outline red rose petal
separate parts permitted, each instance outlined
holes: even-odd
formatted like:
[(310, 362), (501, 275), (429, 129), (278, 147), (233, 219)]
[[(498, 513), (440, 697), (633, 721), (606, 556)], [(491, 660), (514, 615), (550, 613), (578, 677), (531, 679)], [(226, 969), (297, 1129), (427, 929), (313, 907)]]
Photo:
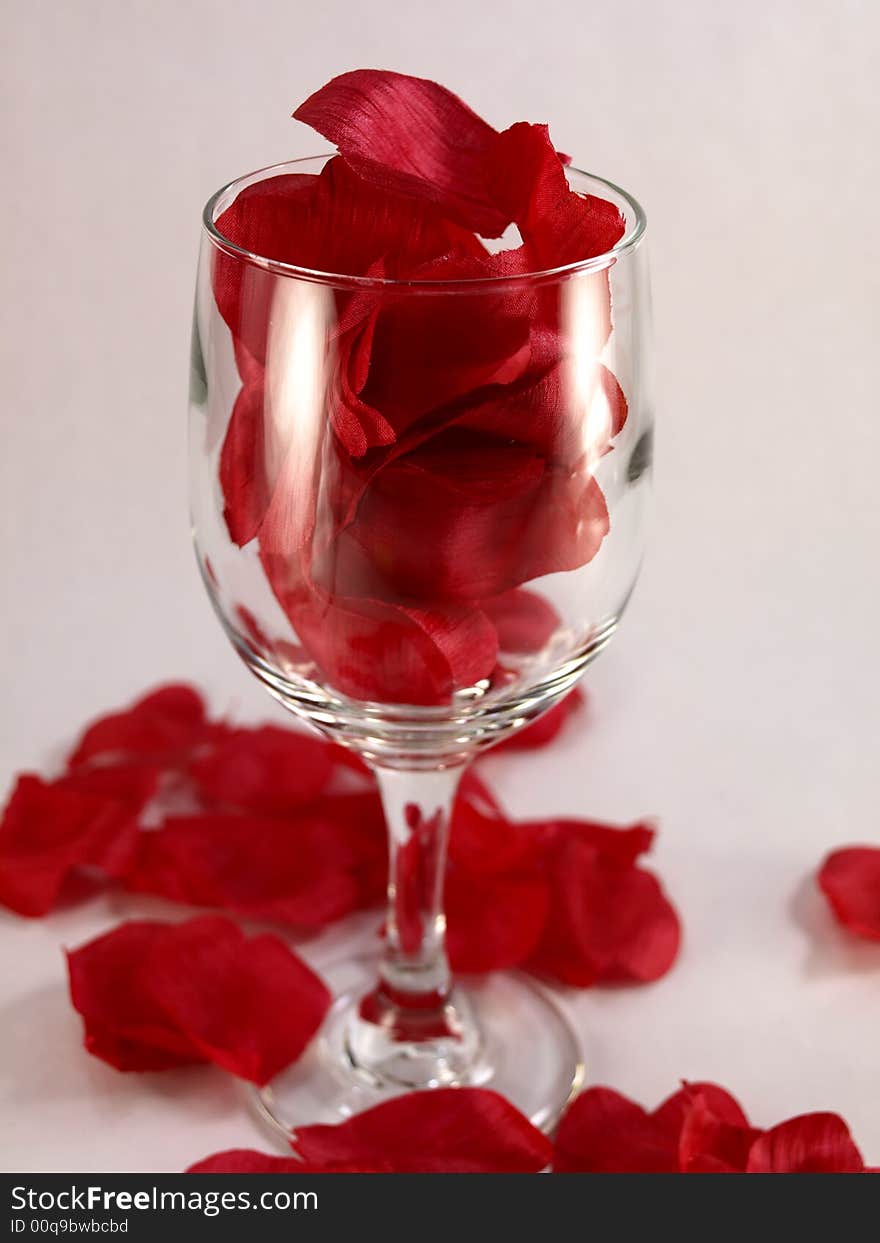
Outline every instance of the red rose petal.
[(87, 727), (68, 761), (71, 767), (99, 758), (103, 761), (112, 758), (140, 758), (160, 761), (175, 762), (206, 735), (208, 729), (203, 699), (194, 688), (181, 684), (169, 684), (149, 693), (129, 708), (100, 718)]
[(323, 599), (316, 594), (309, 599), (291, 607), (289, 616), (303, 644), (331, 686), (357, 699), (428, 705), (447, 703), (455, 690), (471, 685), (489, 676), (494, 668), (497, 642), (495, 630), (478, 609), (423, 610), (381, 603), (375, 600)]
[(239, 546), (245, 545), (257, 535), (271, 499), (270, 481), (268, 477), (264, 433), (264, 388), (261, 382), (243, 386), (234, 404), (220, 456), (219, 474), (224, 500), (224, 517), (231, 540)]
[(652, 1116), (678, 1141), (689, 1117), (698, 1101), (707, 1107), (715, 1118), (731, 1127), (748, 1128), (749, 1124), (747, 1117), (738, 1101), (726, 1089), (709, 1082), (684, 1082), (678, 1090), (660, 1104)]
[(530, 451), (469, 433), (448, 431), (376, 473), (362, 496), (354, 522), (339, 535), (324, 577), (334, 574), (350, 596), (454, 603), (492, 598), (532, 578), (583, 565), (594, 557), (608, 529), (608, 515), (603, 495), (589, 471), (558, 469)]
[(150, 955), (157, 943), (169, 935), (173, 926), (153, 921), (130, 921), (67, 954), (71, 1001), (84, 1020), (85, 1031), (84, 1044), (88, 1051), (122, 1071), (160, 1070), (203, 1061), (202, 1057), (189, 1038), (171, 1021), (152, 990), (149, 963)]
[(49, 784), (35, 775), (20, 776), (0, 821), (0, 902), (22, 915), (34, 917), (46, 914), (57, 902), (64, 883), (75, 869), (86, 866), (98, 869), (109, 876), (118, 876), (127, 868), (137, 844), (139, 813), (155, 792), (159, 773), (152, 767), (82, 770)]
[(539, 872), (464, 873), (452, 867), (446, 879), (445, 902), (447, 925), (447, 950), (452, 969), (457, 972), (480, 973), (514, 968), (526, 961), (535, 950), (545, 925), (550, 897), (547, 882)]
[(491, 1091), (475, 1088), (452, 1088), (410, 1093), (382, 1103), (339, 1124), (307, 1126), (297, 1130), (292, 1146), (309, 1163), (322, 1164), (345, 1162), (355, 1164), (383, 1160), (397, 1172), (454, 1173), (504, 1172), (509, 1173), (538, 1172), (549, 1163), (553, 1151), (548, 1139), (502, 1097)]
[(747, 1173), (859, 1173), (864, 1171), (864, 1162), (843, 1119), (832, 1113), (813, 1113), (792, 1118), (768, 1130), (755, 1141), (748, 1155)]
[(233, 730), (192, 764), (189, 771), (203, 799), (210, 803), (246, 808), (251, 811), (270, 814), (284, 814), (315, 798), (325, 789), (332, 775), (335, 760), (332, 746), (324, 740), (299, 731), (268, 725), (257, 728)]
[(371, 792), (325, 797), (320, 803), (278, 819), (248, 815), (202, 815), (167, 820), (159, 830), (142, 835), (138, 856), (125, 882), (131, 890), (159, 894), (171, 900), (230, 910), (245, 916), (284, 923), (301, 928), (318, 928), (358, 908), (381, 900), (386, 862), (384, 821), (378, 796)]
[(673, 964), (680, 944), (680, 925), (676, 914), (655, 876), (634, 866), (621, 866), (604, 858), (597, 847), (568, 834), (559, 840), (548, 863), (551, 888), (550, 910), (544, 934), (530, 965), (536, 970), (575, 987), (588, 987), (598, 982), (633, 981), (647, 982), (661, 977)]
[(689, 1104), (679, 1138), (679, 1166), (682, 1173), (740, 1173), (745, 1171), (752, 1145), (762, 1132), (749, 1126), (737, 1104), (735, 1117), (725, 1116), (705, 1093), (695, 1092)]
[(736, 1172), (759, 1173), (816, 1172), (862, 1172), (865, 1166), (843, 1120), (833, 1114), (810, 1114), (788, 1120), (764, 1133), (751, 1127), (736, 1099), (713, 1083), (686, 1084), (652, 1114), (609, 1088), (591, 1089), (581, 1095), (562, 1118), (557, 1135), (553, 1169), (560, 1172)]
[(523, 825), (509, 821), (486, 787), (481, 790), (463, 783), (454, 811), (449, 844), (449, 864), (469, 876), (492, 873), (508, 873), (525, 870), (539, 871), (544, 842), (540, 832), (535, 832), (532, 825)]
[(187, 1169), (187, 1174), (275, 1174), (308, 1175), (327, 1173), (394, 1173), (393, 1168), (387, 1163), (379, 1161), (364, 1163), (337, 1163), (318, 1165), (307, 1163), (295, 1157), (282, 1157), (246, 1149), (234, 1149), (217, 1153), (205, 1158)]
[(556, 1137), (554, 1170), (558, 1172), (669, 1173), (704, 1168), (719, 1172), (728, 1168), (727, 1159), (745, 1162), (749, 1143), (754, 1134), (736, 1100), (723, 1089), (711, 1083), (686, 1084), (652, 1113), (612, 1089), (599, 1087), (587, 1090), (578, 1097), (561, 1120)]
[(204, 1058), (241, 1077), (262, 1085), (300, 1056), (319, 1028), (332, 999), (321, 979), (279, 938), (269, 933), (247, 938), (236, 925), (221, 917), (206, 917), (175, 926), (173, 934), (157, 942), (150, 956), (150, 987), (166, 1012)]
[[(418, 419), (456, 399), (488, 385), (506, 385), (522, 377), (531, 356), (529, 310), (522, 294), (491, 292), (462, 294), (437, 292), (426, 298), (402, 295), (369, 296), (375, 309), (368, 323), (368, 350), (362, 361), (362, 374), (352, 378), (364, 403), (377, 410), (400, 436)], [(412, 277), (423, 280), (474, 280), (495, 274), (488, 258), (448, 256), (413, 270)]]
[[(414, 204), (412, 200), (372, 185), (355, 175), (341, 159), (331, 159), (318, 175), (284, 174), (247, 185), (217, 219), (216, 227), (224, 237), (246, 251), (298, 267), (345, 275), (366, 276), (377, 261), (384, 260), (388, 276), (396, 275), (400, 263), (406, 267), (455, 250), (462, 253), (483, 253), (473, 237), (445, 219), (429, 204)], [(267, 361), (270, 315), (279, 284), (276, 274), (217, 251), (214, 257), (213, 288), (218, 310), (230, 329), (237, 347), (243, 346), (260, 365)]]
[(318, 1028), (332, 999), (322, 982), (281, 940), (267, 933), (247, 939), (233, 922), (219, 917), (205, 917), (174, 925), (139, 920), (122, 925), (68, 955), (72, 1001), (85, 1020), (87, 1049), (122, 1070), (158, 1069), (199, 1061), (210, 1061), (239, 1076), (262, 1084), (300, 1055)]
[(547, 126), (521, 122), (512, 126), (499, 135), (492, 154), (492, 192), (503, 211), (516, 221), (524, 242), (523, 270), (545, 269), (580, 261), (606, 253), (622, 238), (626, 223), (615, 205), (597, 196), (579, 194), (570, 189), (563, 165), (550, 140)]
[(569, 1108), (559, 1124), (554, 1147), (553, 1170), (559, 1173), (583, 1172), (590, 1173), (673, 1173), (678, 1171), (678, 1157), (676, 1137), (641, 1106), (609, 1088), (595, 1087), (582, 1092)]
[(393, 72), (374, 70), (357, 70), (337, 76), (311, 96), (292, 114), (336, 145), (344, 159), (358, 174), (384, 189), (437, 203), (448, 217), (487, 237), (500, 236), (510, 220), (497, 207), (488, 183), (491, 155), (498, 133), (451, 92), (433, 82)]
[(865, 846), (855, 846), (841, 849), (831, 853), (824, 862), (818, 876), (818, 884), (828, 900), (836, 918), (847, 930), (858, 936), (872, 940), (880, 940), (880, 848)]
[[(520, 588), (515, 588), (483, 603), (483, 608), (498, 633), (499, 650), (503, 653), (532, 653), (540, 651), (551, 638), (560, 624), (560, 618), (554, 607), (536, 592)], [(526, 731), (520, 731), (519, 738)]]

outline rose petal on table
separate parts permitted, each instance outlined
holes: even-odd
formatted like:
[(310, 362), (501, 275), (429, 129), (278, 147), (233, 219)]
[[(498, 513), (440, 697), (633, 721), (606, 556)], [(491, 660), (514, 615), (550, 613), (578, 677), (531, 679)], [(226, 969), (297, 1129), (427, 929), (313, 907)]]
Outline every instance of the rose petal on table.
[(681, 933), (678, 918), (655, 876), (641, 868), (610, 862), (597, 847), (568, 834), (559, 840), (548, 863), (551, 892), (549, 913), (543, 937), (530, 963), (531, 968), (571, 986), (588, 987), (601, 982), (646, 982), (658, 979), (670, 968), (678, 952)]
[(582, 1092), (568, 1109), (559, 1124), (554, 1145), (553, 1170), (558, 1173), (673, 1173), (679, 1171), (676, 1135), (642, 1107), (610, 1088), (594, 1087)]
[(818, 876), (818, 884), (828, 901), (837, 920), (851, 933), (870, 940), (880, 940), (880, 848), (868, 846), (851, 846), (834, 851), (825, 859)]
[(247, 1149), (232, 1149), (213, 1154), (192, 1165), (185, 1172), (189, 1174), (270, 1174), (305, 1175), (343, 1173), (393, 1173), (393, 1169), (388, 1163), (380, 1162), (312, 1164), (295, 1157), (283, 1157)]
[(739, 1106), (734, 1102), (735, 1109), (726, 1112), (708, 1093), (692, 1091), (679, 1136), (679, 1166), (682, 1173), (741, 1173), (745, 1171), (752, 1145), (763, 1133), (749, 1126)]
[(463, 783), (454, 808), (448, 851), (449, 864), (465, 875), (509, 873), (526, 870), (541, 873), (546, 836), (530, 824), (520, 824), (509, 820), (484, 782), (481, 789), (471, 782)]
[(247, 938), (233, 922), (221, 917), (202, 917), (175, 926), (171, 935), (156, 942), (149, 959), (150, 987), (167, 1014), (205, 1058), (233, 1074), (262, 1085), (299, 1057), (319, 1028), (332, 999), (322, 980), (277, 936), (266, 933)]
[(60, 898), (66, 881), (76, 869), (89, 866), (112, 878), (123, 873), (129, 865), (138, 841), (138, 816), (157, 788), (158, 772), (154, 767), (146, 765), (79, 770), (52, 783), (32, 774), (19, 776), (0, 822), (0, 902), (21, 915), (36, 917), (48, 913)]
[(302, 731), (268, 725), (259, 727), (232, 730), (191, 764), (189, 772), (201, 796), (207, 803), (237, 807), (268, 814), (283, 814), (299, 807), (320, 795), (331, 779), (336, 761), (335, 750), (330, 743)]
[(500, 236), (510, 220), (499, 210), (488, 183), (491, 155), (498, 133), (449, 90), (431, 81), (388, 71), (361, 69), (339, 75), (309, 97), (292, 115), (335, 144), (346, 163), (364, 178), (385, 189), (438, 204), (444, 213), (464, 226), (488, 237)]
[(838, 1114), (817, 1112), (794, 1117), (768, 1130), (755, 1141), (750, 1150), (746, 1169), (748, 1173), (864, 1173), (864, 1161), (843, 1119)]
[(190, 749), (206, 737), (210, 729), (206, 718), (204, 700), (194, 688), (185, 684), (168, 684), (149, 693), (127, 708), (100, 718), (87, 727), (68, 760), (70, 768), (97, 759), (101, 761), (138, 758), (176, 763), (185, 758)]
[(138, 920), (126, 923), (68, 955), (72, 1001), (85, 1020), (87, 1049), (122, 1070), (158, 1069), (198, 1061), (209, 1061), (240, 1077), (262, 1085), (300, 1055), (317, 1030), (332, 999), (324, 984), (278, 937), (266, 933), (248, 939), (234, 923), (221, 917), (201, 917), (177, 925)]
[(537, 1173), (549, 1163), (552, 1155), (551, 1142), (506, 1100), (493, 1091), (476, 1088), (452, 1088), (408, 1093), (376, 1106), (337, 1125), (314, 1125), (297, 1129), (292, 1146), (308, 1162), (316, 1164), (384, 1161), (397, 1172), (454, 1173)]
[(532, 955), (541, 937), (547, 916), (550, 897), (548, 885), (540, 871), (466, 872), (453, 866), (447, 874), (445, 889), (445, 907), (447, 931), (447, 951), (454, 972), (481, 973), (518, 967)]
[(149, 959), (155, 945), (171, 934), (173, 926), (156, 921), (129, 921), (67, 954), (70, 993), (73, 1006), (82, 1016), (85, 1028), (84, 1045), (90, 1053), (122, 1071), (144, 1071), (166, 1069), (200, 1062), (205, 1059), (187, 1035), (170, 1018), (152, 989)]
[(610, 1088), (596, 1087), (583, 1092), (570, 1107), (560, 1123), (555, 1143), (554, 1170), (558, 1172), (659, 1173), (686, 1172), (701, 1169), (721, 1172), (739, 1161), (743, 1169), (751, 1140), (760, 1133), (752, 1130), (738, 1102), (724, 1089), (710, 1083), (686, 1083), (652, 1112)]
[(382, 898), (386, 860), (385, 830), (380, 801), (375, 791), (327, 796), (319, 802), (282, 818), (220, 813), (167, 819), (158, 830), (142, 834), (135, 862), (126, 879), (126, 886), (135, 891), (153, 893), (175, 901), (229, 910), (244, 916), (287, 924), (302, 929), (315, 929)]

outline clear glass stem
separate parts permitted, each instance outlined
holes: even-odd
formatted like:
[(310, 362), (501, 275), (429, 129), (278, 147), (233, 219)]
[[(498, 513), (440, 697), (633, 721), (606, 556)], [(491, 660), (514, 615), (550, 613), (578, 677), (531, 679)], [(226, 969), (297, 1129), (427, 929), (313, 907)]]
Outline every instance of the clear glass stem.
[(388, 906), (384, 949), (377, 986), (361, 999), (347, 1026), (344, 1057), (349, 1065), (375, 1087), (392, 1090), (474, 1082), (484, 1044), (481, 1030), (466, 998), (454, 988), (445, 949), (444, 874), (453, 804), (464, 765), (423, 772), (375, 767), (387, 821), (389, 848)]
[(436, 1010), (447, 1002), (451, 987), (451, 975), (445, 951), (446, 922), (443, 906), (444, 873), (452, 812), (463, 766), (432, 771), (405, 771), (381, 768), (376, 769), (388, 830), (389, 870), (385, 952), (380, 970), (380, 986), (395, 1005), (414, 1011)]

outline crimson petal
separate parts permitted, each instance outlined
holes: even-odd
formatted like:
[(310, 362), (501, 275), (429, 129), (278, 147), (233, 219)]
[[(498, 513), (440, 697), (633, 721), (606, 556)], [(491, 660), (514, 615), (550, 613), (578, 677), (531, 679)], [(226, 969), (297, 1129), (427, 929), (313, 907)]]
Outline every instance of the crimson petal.
[(491, 154), (499, 135), (449, 90), (431, 81), (393, 72), (364, 69), (339, 75), (308, 98), (292, 115), (335, 144), (345, 161), (363, 177), (385, 189), (437, 203), (448, 217), (487, 237), (499, 236), (510, 221), (496, 205), (488, 181)]
[(57, 903), (65, 882), (75, 869), (86, 866), (97, 869), (109, 876), (118, 876), (126, 870), (135, 851), (138, 838), (138, 814), (156, 791), (158, 770), (147, 766), (82, 770), (49, 784), (36, 775), (22, 775), (18, 780), (0, 821), (0, 902), (20, 914), (31, 917), (43, 916)]
[(818, 883), (830, 904), (836, 918), (847, 930), (858, 936), (872, 940), (880, 940), (880, 848), (865, 846), (852, 846), (835, 851), (826, 858), (819, 873)]
[(676, 1138), (666, 1127), (639, 1105), (610, 1088), (596, 1087), (581, 1093), (569, 1108), (559, 1124), (555, 1142), (553, 1168), (556, 1173), (673, 1173), (679, 1170)]
[(309, 1175), (327, 1173), (394, 1173), (391, 1165), (379, 1161), (358, 1163), (334, 1163), (323, 1165), (309, 1164), (295, 1157), (283, 1157), (246, 1149), (232, 1149), (213, 1154), (196, 1163), (184, 1172), (191, 1174), (272, 1174)]
[(170, 1019), (152, 990), (149, 957), (157, 943), (170, 934), (170, 926), (156, 921), (129, 921), (67, 954), (71, 1001), (84, 1020), (84, 1046), (90, 1053), (122, 1071), (159, 1070), (201, 1062), (202, 1056), (188, 1037)]
[(323, 740), (300, 731), (269, 726), (231, 731), (190, 766), (190, 773), (203, 799), (210, 803), (246, 808), (251, 811), (270, 814), (284, 814), (317, 797), (326, 787), (332, 775), (335, 759), (332, 746)]
[(761, 1135), (760, 1131), (748, 1125), (738, 1106), (734, 1117), (726, 1116), (714, 1106), (707, 1094), (696, 1092), (690, 1102), (681, 1130), (679, 1142), (679, 1164), (682, 1173), (740, 1173), (745, 1171), (752, 1145)]
[(492, 155), (492, 192), (503, 211), (516, 221), (524, 242), (524, 266), (526, 270), (550, 268), (588, 259), (608, 252), (623, 236), (626, 223), (615, 205), (605, 199), (577, 193), (569, 187), (563, 164), (553, 146), (546, 126), (520, 122), (499, 134)]
[(248, 939), (233, 922), (221, 917), (203, 917), (176, 926), (168, 937), (158, 940), (149, 958), (150, 988), (166, 1012), (204, 1058), (231, 1073), (262, 1085), (299, 1057), (318, 1030), (332, 998), (322, 980), (277, 936), (264, 933)]
[(598, 982), (647, 982), (661, 977), (673, 964), (681, 941), (679, 920), (655, 876), (641, 869), (612, 862), (595, 846), (570, 834), (561, 838), (548, 861), (551, 889), (550, 910), (544, 934), (530, 965), (535, 970), (575, 987), (588, 987)]
[[(492, 598), (535, 577), (584, 565), (596, 554), (609, 528), (608, 513), (602, 493), (585, 464), (571, 470), (557, 467), (527, 449), (470, 432), (451, 429), (376, 473), (361, 498), (354, 521), (339, 534), (324, 575), (336, 575), (350, 594), (396, 600), (468, 602)], [(434, 550), (426, 559), (425, 546)]]
[(217, 907), (244, 915), (307, 929), (318, 928), (382, 897), (381, 874), (385, 866), (385, 831), (379, 796), (372, 792), (326, 797), (317, 805), (289, 814), (285, 819), (251, 815), (217, 814), (168, 819), (159, 830), (142, 835), (137, 858), (126, 879), (127, 888), (194, 905)]
[(447, 949), (451, 965), (456, 972), (477, 973), (511, 969), (524, 963), (536, 949), (547, 917), (550, 895), (546, 881), (540, 872), (465, 873), (453, 867), (447, 876), (445, 890), (445, 905), (447, 924)]
[(865, 1171), (864, 1162), (844, 1120), (834, 1113), (813, 1113), (792, 1118), (768, 1130), (755, 1141), (748, 1155), (747, 1173), (859, 1173)]
[(148, 694), (126, 709), (110, 714), (95, 721), (84, 732), (68, 761), (70, 768), (92, 760), (140, 758), (160, 761), (177, 762), (208, 733), (204, 702), (196, 689), (184, 684), (168, 684)]
[(337, 1125), (315, 1125), (297, 1129), (292, 1146), (308, 1162), (316, 1164), (386, 1161), (396, 1172), (455, 1173), (536, 1173), (549, 1163), (553, 1151), (548, 1139), (508, 1102), (495, 1092), (477, 1088), (453, 1088), (409, 1093), (376, 1106)]
[(321, 980), (280, 939), (267, 933), (249, 939), (228, 919), (205, 916), (176, 925), (139, 920), (126, 923), (67, 955), (72, 998), (85, 1023), (85, 1043), (90, 1052), (122, 1070), (151, 1070), (208, 1060), (239, 1076), (262, 1084), (300, 1055), (317, 1030), (330, 1003), (330, 995)]
[(289, 616), (303, 644), (330, 684), (343, 693), (359, 699), (427, 705), (447, 703), (455, 690), (469, 686), (490, 675), (496, 660), (497, 641), (494, 629), (479, 609), (431, 610), (385, 604), (377, 600), (322, 597), (316, 593), (289, 608)]

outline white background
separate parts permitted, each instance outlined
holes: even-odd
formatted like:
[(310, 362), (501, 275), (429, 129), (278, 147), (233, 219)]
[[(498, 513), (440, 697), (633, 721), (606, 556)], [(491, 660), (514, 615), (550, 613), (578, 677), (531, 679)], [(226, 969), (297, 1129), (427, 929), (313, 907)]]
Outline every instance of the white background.
[[(659, 407), (657, 495), (649, 564), (619, 638), (590, 674), (591, 714), (553, 749), (533, 758), (489, 761), (503, 798), (516, 814), (575, 813), (621, 822), (654, 813), (662, 826), (654, 862), (684, 916), (687, 942), (674, 973), (653, 987), (572, 995), (569, 1004), (587, 1043), (590, 1076), (654, 1105), (684, 1077), (713, 1077), (736, 1092), (759, 1125), (817, 1107), (841, 1111), (873, 1164), (880, 1164), (880, 948), (848, 941), (828, 917), (810, 879), (826, 851), (842, 842), (880, 839), (878, 784), (878, 333), (877, 96), (880, 8), (871, 0), (743, 0), (739, 3), (421, 0), (251, 0), (12, 0), (4, 16), (2, 388), (2, 784), (23, 768), (46, 768), (86, 719), (174, 676), (207, 688), (215, 708), (250, 717), (279, 715), (237, 662), (201, 594), (188, 541), (185, 486), (185, 396), (192, 283), (202, 201), (232, 175), (321, 146), (288, 113), (329, 76), (363, 64), (430, 75), (458, 91), (493, 124), (550, 120), (557, 146), (635, 192), (648, 209), (654, 277)], [(75, 945), (141, 907), (112, 897), (36, 923), (1, 913), (0, 1073), (4, 1100), (0, 1163), (11, 1169), (177, 1170), (218, 1147), (263, 1145), (233, 1084), (213, 1069), (124, 1077), (85, 1055), (66, 996), (60, 944)]]

